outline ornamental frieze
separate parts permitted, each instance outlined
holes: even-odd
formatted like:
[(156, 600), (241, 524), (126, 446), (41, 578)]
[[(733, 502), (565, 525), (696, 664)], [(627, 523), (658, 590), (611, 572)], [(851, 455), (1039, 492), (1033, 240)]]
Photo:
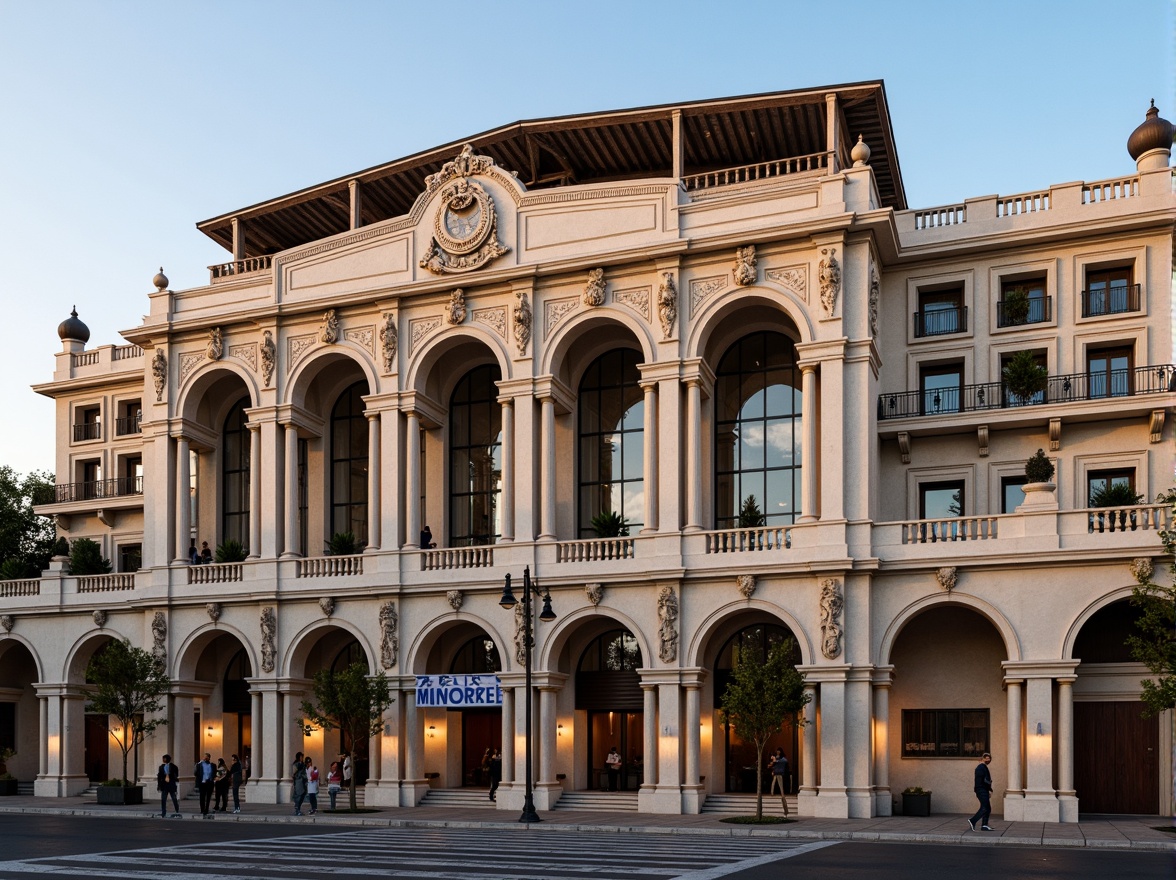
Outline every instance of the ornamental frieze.
[(255, 343), (248, 343), (230, 347), (228, 352), (229, 356), (243, 362), (256, 372), (257, 366), (257, 347)]
[(769, 279), (790, 290), (803, 300), (807, 301), (807, 270), (803, 265), (778, 269), (766, 270), (764, 274)]
[(311, 335), (294, 336), (287, 339), (288, 354), (287, 361), (287, 374), (292, 373), (295, 366), (300, 358), (309, 348), (313, 346), (317, 338), (316, 335), (310, 334)]
[(369, 353), (374, 354), (375, 327), (371, 326), (366, 327), (351, 328), (344, 331), (344, 340), (351, 342), (364, 349)]
[(507, 339), (507, 316), (505, 307), (490, 308), (473, 310), (471, 314), (472, 323), (480, 323), (492, 329), (503, 339)]
[(204, 361), (206, 357), (204, 353), (187, 353), (180, 356), (180, 382), (183, 383), (191, 372)]
[(714, 276), (693, 280), (689, 284), (690, 298), (690, 314), (693, 318), (710, 296), (728, 286), (728, 279), (726, 274), (719, 276)]
[(648, 322), (651, 316), (650, 307), (650, 301), (652, 293), (652, 287), (647, 287), (618, 290), (613, 292), (612, 302), (624, 305), (637, 312)]
[(442, 319), (439, 315), (435, 317), (414, 319), (409, 324), (410, 346), (410, 353), (414, 351), (422, 340), (440, 327), (442, 323)]
[(579, 305), (576, 297), (563, 299), (546, 301), (544, 305), (545, 318), (544, 323), (544, 338), (549, 338), (555, 327), (569, 314), (575, 311)]

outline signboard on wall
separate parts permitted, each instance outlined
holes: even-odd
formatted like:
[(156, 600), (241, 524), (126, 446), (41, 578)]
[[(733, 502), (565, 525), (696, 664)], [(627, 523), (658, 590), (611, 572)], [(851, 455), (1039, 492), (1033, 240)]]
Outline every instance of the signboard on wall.
[(491, 674), (477, 674), (473, 675), (416, 675), (416, 705), (421, 706), (454, 708), (498, 706), (502, 706), (502, 692), (498, 676)]

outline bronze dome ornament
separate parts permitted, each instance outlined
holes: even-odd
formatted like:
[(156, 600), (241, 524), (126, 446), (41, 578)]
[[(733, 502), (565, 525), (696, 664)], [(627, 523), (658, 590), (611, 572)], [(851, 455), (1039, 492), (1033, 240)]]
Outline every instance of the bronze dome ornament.
[(1128, 139), (1127, 148), (1133, 160), (1137, 161), (1147, 153), (1153, 150), (1165, 150), (1170, 152), (1176, 130), (1171, 122), (1159, 116), (1159, 112), (1152, 98), (1151, 105), (1147, 111), (1145, 121), (1134, 130)]
[(79, 319), (75, 304), (71, 312), (70, 316), (59, 325), (58, 330), (59, 337), (62, 341), (73, 340), (85, 344), (90, 339), (90, 331), (86, 324)]

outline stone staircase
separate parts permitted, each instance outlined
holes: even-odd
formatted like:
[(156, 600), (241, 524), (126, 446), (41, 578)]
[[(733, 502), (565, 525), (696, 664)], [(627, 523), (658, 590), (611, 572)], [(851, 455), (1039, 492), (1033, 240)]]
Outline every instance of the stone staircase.
[(34, 796), (34, 782), (30, 780), (31, 781), (18, 781), (17, 788), (17, 792), (19, 796)]
[(555, 804), (554, 809), (558, 811), (567, 810), (598, 812), (638, 812), (638, 795), (636, 791), (604, 792), (590, 790), (565, 792)]
[(462, 788), (460, 789), (429, 789), (422, 800), (419, 806), (426, 807), (460, 808), (465, 809), (496, 809), (496, 804), (490, 800), (487, 788)]
[[(701, 813), (718, 813), (734, 815), (754, 815), (756, 807), (756, 795), (752, 793), (716, 793), (708, 795), (701, 809)], [(763, 794), (763, 815), (783, 816), (784, 812), (778, 795)], [(795, 817), (797, 812), (797, 796), (788, 795), (789, 815)]]

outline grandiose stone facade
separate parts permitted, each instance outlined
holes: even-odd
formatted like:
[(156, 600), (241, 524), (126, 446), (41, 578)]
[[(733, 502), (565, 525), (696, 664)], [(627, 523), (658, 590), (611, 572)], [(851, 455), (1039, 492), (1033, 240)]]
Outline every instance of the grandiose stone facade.
[[(481, 785), (484, 748), (504, 749), (500, 810), (522, 805), (524, 707), (521, 616), (498, 607), (505, 575), (529, 570), (557, 617), (534, 625), (536, 806), (600, 787), (605, 751), (618, 745), (625, 761), (621, 781), (643, 812), (696, 813), (719, 795), (754, 789), (754, 759), (717, 712), (733, 661), (790, 636), (811, 697), (805, 725), (781, 730), (803, 816), (886, 816), (908, 785), (933, 789), (936, 812), (971, 810), (971, 765), (991, 750), (997, 801), (1008, 819), (1076, 821), (1079, 810), (1165, 813), (1171, 806), (1172, 717), (1138, 720), (1139, 667), (1122, 654), (1134, 566), (1157, 555), (1170, 511), (1148, 502), (1171, 483), (1173, 192), (1168, 143), (1132, 144), (1137, 166), (1117, 178), (922, 210), (907, 209), (880, 83), (554, 120), (527, 164), (514, 126), (200, 225), (234, 252), (205, 287), (174, 291), (161, 271), (143, 324), (123, 334), (129, 344), (88, 348), (79, 322), (63, 324), (55, 374), (35, 390), (57, 400), (57, 494), (40, 506), (66, 538), (93, 537), (115, 564), (115, 574), (78, 578), (57, 561), (39, 580), (0, 582), (0, 695), (18, 752), (8, 767), (42, 797), (74, 794), (113, 768), (100, 719), (86, 717), (84, 666), (111, 637), (160, 651), (173, 682), (166, 725), (139, 752), (142, 773), (169, 750), (184, 770), (200, 752), (249, 755), (254, 801), (289, 799), (285, 768), (296, 750), (326, 763), (342, 748), (337, 735), (307, 730), (298, 709), (315, 671), (358, 660), (392, 678), (396, 699), (357, 767), (367, 804), (412, 807), (431, 789)], [(503, 707), (455, 711), (415, 705), (416, 675), (498, 673)], [(1125, 719), (1122, 746), (1143, 761), (1126, 794), (1103, 789), (1112, 766), (1090, 735), (1110, 717)], [(1014, 390), (1001, 372), (1023, 350), (1049, 372), (1040, 388)], [(759, 127), (770, 162), (710, 133), (717, 123)], [(1023, 463), (1042, 447), (1057, 467), (1053, 488), (1024, 489)], [(244, 561), (190, 565), (190, 546), (243, 544)], [(643, 149), (608, 151), (617, 131)], [(357, 552), (323, 552), (349, 532)], [(820, 126), (783, 126), (797, 112)]]

